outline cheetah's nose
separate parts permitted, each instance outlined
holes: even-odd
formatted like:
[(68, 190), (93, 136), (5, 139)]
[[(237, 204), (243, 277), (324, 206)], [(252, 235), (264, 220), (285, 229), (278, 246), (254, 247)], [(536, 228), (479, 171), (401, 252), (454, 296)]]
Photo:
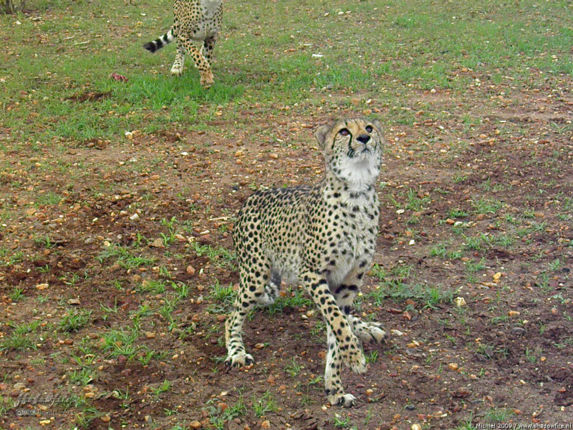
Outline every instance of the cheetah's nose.
[(364, 144), (368, 143), (369, 139), (370, 141), (370, 136), (366, 134), (362, 134), (357, 137), (357, 139), (358, 141)]

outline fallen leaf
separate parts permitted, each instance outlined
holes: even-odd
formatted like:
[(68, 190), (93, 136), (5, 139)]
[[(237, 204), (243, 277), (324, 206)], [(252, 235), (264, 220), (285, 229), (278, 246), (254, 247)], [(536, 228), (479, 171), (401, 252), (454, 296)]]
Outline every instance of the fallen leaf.
[(111, 78), (117, 81), (123, 82), (127, 82), (128, 80), (128, 78), (120, 74), (114, 72), (110, 74), (110, 78)]

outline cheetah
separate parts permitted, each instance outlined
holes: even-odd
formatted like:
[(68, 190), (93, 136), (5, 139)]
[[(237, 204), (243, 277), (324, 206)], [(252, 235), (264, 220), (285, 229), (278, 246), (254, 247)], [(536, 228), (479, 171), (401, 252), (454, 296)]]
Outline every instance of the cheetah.
[[(184, 67), (184, 57), (186, 53), (191, 55), (200, 74), (200, 82), (203, 87), (208, 88), (215, 82), (211, 68), (213, 50), (221, 26), (222, 14), (222, 0), (175, 0), (173, 5), (175, 19), (174, 23), (167, 33), (151, 42), (144, 44), (144, 48), (153, 53), (177, 38), (177, 50), (175, 59), (170, 72), (175, 75), (181, 75)], [(203, 45), (199, 51), (192, 41), (202, 41)]]
[(327, 398), (331, 404), (349, 407), (354, 405), (356, 398), (351, 394), (344, 392), (340, 375), (341, 367), (343, 363), (359, 374), (367, 370), (361, 342), (382, 343), (387, 335), (379, 322), (366, 322), (351, 314), (353, 302), (373, 258), (378, 230), (379, 204), (375, 186), (381, 167), (383, 138), (380, 123), (359, 118), (334, 121), (317, 129), (315, 135), (323, 152), (326, 164), (325, 177), (316, 185), (258, 191), (247, 199), (239, 212), (233, 235), (239, 268), (240, 281), (238, 295), (225, 324), (227, 355), (225, 363), (228, 367), (238, 367), (254, 363), (253, 357), (246, 352), (242, 338), (242, 328), (245, 318), (254, 305), (270, 305), (278, 295), (281, 282), (290, 283), (300, 282), (312, 298), (326, 322), (328, 346), (324, 379)]

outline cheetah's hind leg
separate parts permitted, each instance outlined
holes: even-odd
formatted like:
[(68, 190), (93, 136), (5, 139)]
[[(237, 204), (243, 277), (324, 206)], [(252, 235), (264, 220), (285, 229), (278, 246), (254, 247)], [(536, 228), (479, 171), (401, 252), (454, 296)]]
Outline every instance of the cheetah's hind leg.
[(179, 76), (183, 73), (184, 67), (185, 51), (184, 47), (178, 44), (176, 54), (176, 56), (170, 72), (174, 75)]
[[(241, 302), (239, 298), (238, 298), (235, 305), (235, 309), (225, 322), (225, 335), (227, 351), (227, 357), (224, 364), (228, 367), (240, 367), (254, 363), (254, 359), (250, 354), (246, 353), (242, 337), (242, 326), (245, 318), (249, 310), (252, 306), (251, 302)], [(246, 303), (246, 307), (242, 305)]]
[(270, 279), (264, 288), (264, 294), (258, 298), (258, 303), (263, 306), (268, 306), (274, 303), (279, 293), (280, 287), (282, 280), (281, 275), (275, 271), (271, 271)]
[(225, 322), (225, 335), (227, 351), (227, 356), (225, 363), (227, 367), (239, 367), (255, 363), (253, 357), (246, 352), (242, 336), (244, 322), (251, 309), (257, 304), (272, 304), (278, 293), (278, 287), (276, 281), (280, 287), (280, 275), (271, 271), (270, 263), (261, 261), (259, 270), (256, 275), (243, 267), (240, 268), (240, 288), (232, 312)]

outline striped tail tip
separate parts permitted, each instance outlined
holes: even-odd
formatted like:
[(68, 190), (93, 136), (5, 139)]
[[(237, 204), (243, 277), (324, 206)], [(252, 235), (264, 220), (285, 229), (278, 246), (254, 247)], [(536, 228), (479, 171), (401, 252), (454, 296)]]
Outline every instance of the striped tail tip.
[(151, 42), (145, 43), (143, 46), (145, 49), (153, 53), (154, 52), (158, 50), (161, 46), (159, 46), (153, 41)]

